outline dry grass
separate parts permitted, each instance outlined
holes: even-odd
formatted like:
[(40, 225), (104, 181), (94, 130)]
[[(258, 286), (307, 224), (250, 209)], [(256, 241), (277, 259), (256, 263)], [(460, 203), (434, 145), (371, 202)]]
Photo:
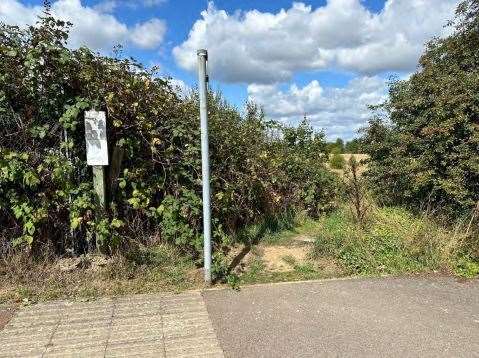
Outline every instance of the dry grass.
[(365, 154), (341, 154), (341, 155), (344, 159), (346, 164), (344, 169), (334, 169), (330, 167), (329, 163), (326, 164), (329, 169), (334, 172), (340, 175), (341, 177), (345, 175), (345, 169), (349, 166), (347, 165), (351, 157), (354, 156), (355, 158), (359, 163), (359, 168), (358, 172), (360, 175), (364, 173), (367, 169), (367, 165), (363, 164), (365, 160), (369, 159), (369, 155)]
[(47, 260), (35, 262), (25, 255), (16, 255), (0, 262), (0, 303), (13, 303), (17, 302), (28, 304), (33, 302), (57, 299), (88, 299), (103, 296), (111, 296), (141, 293), (151, 293), (173, 291), (180, 291), (200, 287), (202, 283), (201, 273), (195, 266), (192, 260), (182, 255), (169, 246), (160, 245), (152, 248), (145, 249), (132, 253), (128, 257), (118, 256), (103, 260), (102, 265), (88, 264), (92, 257), (83, 258), (84, 262), (74, 266), (67, 260)]

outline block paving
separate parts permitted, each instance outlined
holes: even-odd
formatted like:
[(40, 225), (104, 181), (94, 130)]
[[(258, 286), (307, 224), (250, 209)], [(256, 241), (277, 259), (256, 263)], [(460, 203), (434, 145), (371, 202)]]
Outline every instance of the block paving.
[(200, 292), (189, 292), (180, 294), (143, 295), (115, 298), (108, 298), (90, 302), (77, 302), (59, 301), (39, 304), (20, 309), (12, 320), (0, 332), (0, 357), (93, 357), (202, 357), (207, 358), (224, 357), (223, 353), (208, 315), (205, 304)]

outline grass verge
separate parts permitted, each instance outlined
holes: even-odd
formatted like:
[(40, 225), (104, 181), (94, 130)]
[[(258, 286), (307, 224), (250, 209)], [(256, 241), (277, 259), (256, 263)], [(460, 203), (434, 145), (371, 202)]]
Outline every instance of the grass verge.
[(102, 296), (111, 296), (131, 294), (179, 291), (201, 287), (202, 283), (201, 273), (197, 270), (192, 259), (181, 254), (171, 246), (165, 245), (161, 245), (148, 248), (140, 248), (124, 256), (115, 256), (107, 260), (103, 258), (100, 264), (95, 263), (98, 257), (92, 256), (75, 259), (67, 259), (52, 261), (33, 262), (28, 258), (16, 256), (0, 263), (0, 303), (21, 302), (25, 304), (56, 299), (90, 299)]
[[(433, 273), (450, 274), (466, 278), (474, 278), (479, 276), (479, 249), (477, 233), (467, 228), (467, 224), (459, 222), (453, 225), (445, 226), (424, 215), (417, 216), (404, 209), (393, 207), (375, 208), (370, 212), (363, 225), (359, 225), (354, 219), (350, 211), (345, 207), (315, 220), (299, 217), (292, 221), (294, 225), (278, 231), (267, 230), (256, 246), (251, 250), (251, 254), (243, 271), (232, 281), (235, 285), (354, 276), (404, 275), (413, 274), (429, 274)], [(301, 244), (310, 251), (304, 260), (299, 261), (293, 257), (283, 256), (282, 260), (289, 264), (290, 270), (271, 270), (268, 260), (267, 250), (272, 246), (287, 253), (289, 248), (299, 245), (297, 240), (305, 237), (313, 239), (314, 243), (310, 245)]]
[[(386, 274), (393, 275), (424, 272), (433, 272), (438, 271), (450, 273), (465, 277), (472, 278), (479, 275), (479, 258), (477, 254), (477, 238), (459, 223), (454, 226), (446, 227), (437, 223), (427, 216), (415, 216), (403, 208), (387, 207), (374, 210), (363, 225), (358, 225), (347, 210), (339, 210), (327, 216), (321, 220), (321, 228), (318, 233), (312, 254), (315, 259), (331, 258), (337, 261), (349, 275), (377, 275)], [(476, 249), (470, 245), (476, 241)]]
[[(312, 220), (303, 215), (287, 214), (243, 229), (237, 241), (243, 243), (242, 250), (234, 255), (242, 261), (241, 270), (235, 271), (226, 258), (234, 261), (234, 257), (225, 257), (222, 270), (228, 284), (235, 288), (245, 284), (306, 280), (351, 276), (397, 275), (440, 272), (473, 279), (479, 275), (479, 249), (477, 231), (471, 230), (470, 220), (446, 227), (425, 216), (416, 216), (401, 208), (376, 208), (369, 215), (363, 225), (359, 225), (345, 208), (324, 216), (318, 220)], [(25, 304), (56, 299), (92, 299), (97, 297), (144, 293), (175, 292), (202, 287), (202, 273), (197, 268), (193, 259), (181, 253), (169, 245), (157, 245), (128, 251), (127, 256), (115, 256), (109, 259), (102, 257), (88, 256), (83, 258), (36, 262), (18, 255), (0, 262), (0, 303), (21, 303)]]

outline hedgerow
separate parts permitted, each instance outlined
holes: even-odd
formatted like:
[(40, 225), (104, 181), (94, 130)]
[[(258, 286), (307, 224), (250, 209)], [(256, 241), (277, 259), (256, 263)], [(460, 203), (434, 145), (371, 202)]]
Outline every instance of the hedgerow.
[[(122, 58), (119, 51), (113, 58), (97, 54), (86, 48), (73, 49), (66, 47), (69, 25), (50, 16), (47, 9), (36, 25), (25, 28), (0, 25), (0, 240), (3, 256), (11, 251), (25, 248), (35, 255), (48, 247), (58, 254), (69, 252), (76, 254), (98, 249), (107, 252), (119, 250), (132, 239), (143, 240), (155, 233), (161, 241), (172, 243), (198, 257), (201, 250), (201, 169), (200, 140), (197, 93), (181, 94), (168, 78), (161, 78), (134, 60)], [(212, 175), (214, 241), (218, 245), (225, 245), (239, 227), (287, 210), (302, 209), (314, 217), (334, 206), (337, 190), (336, 177), (325, 169), (326, 149), (323, 134), (315, 133), (305, 121), (297, 128), (289, 128), (267, 120), (256, 105), (249, 103), (244, 116), (217, 94), (209, 93), (209, 105)], [(92, 188), (92, 173), (86, 162), (83, 116), (85, 110), (106, 110), (109, 151), (112, 165), (106, 169), (108, 186), (108, 204), (105, 209), (100, 206)]]

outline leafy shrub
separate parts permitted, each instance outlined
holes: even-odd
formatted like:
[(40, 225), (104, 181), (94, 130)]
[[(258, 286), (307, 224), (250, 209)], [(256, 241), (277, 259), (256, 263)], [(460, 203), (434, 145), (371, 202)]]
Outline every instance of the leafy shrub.
[(357, 138), (355, 138), (345, 144), (345, 148), (344, 151), (345, 153), (356, 154), (363, 153), (361, 140)]
[(478, 29), (479, 5), (476, 0), (466, 0), (458, 7), (455, 32), (450, 37), (432, 40), (420, 60), (420, 69), (407, 80), (392, 82), (389, 89), (389, 100), (378, 108), (377, 115), (366, 129), (364, 139), (366, 152), (371, 156), (368, 175), (381, 202), (392, 205), (405, 204), (418, 208), (426, 205), (443, 210), (457, 217), (471, 210), (479, 200), (479, 95), (479, 59), (477, 55), (479, 51), (479, 33)]
[(339, 151), (333, 151), (331, 155), (331, 157), (329, 163), (332, 169), (343, 169), (345, 168), (346, 162), (344, 158)]
[[(8, 253), (14, 246), (31, 248), (33, 253), (43, 252), (47, 246), (59, 255), (67, 252), (80, 253), (98, 248), (109, 253), (122, 248), (128, 239), (144, 240), (159, 229), (159, 239), (198, 256), (201, 248), (201, 164), (197, 93), (179, 94), (168, 79), (158, 78), (155, 72), (130, 59), (122, 59), (119, 51), (114, 59), (96, 54), (85, 48), (73, 50), (66, 47), (69, 25), (50, 16), (47, 10), (36, 25), (25, 29), (4, 25), (0, 27), (0, 176), (0, 236), (2, 242), (0, 255)], [(325, 169), (325, 144), (323, 134), (314, 132), (306, 121), (296, 128), (285, 127), (265, 119), (262, 112), (256, 105), (249, 103), (243, 116), (217, 94), (209, 93), (212, 205), (215, 243), (220, 246), (227, 244), (230, 236), (242, 226), (296, 208), (315, 216), (334, 207), (337, 188), (337, 178)], [(104, 209), (99, 206), (91, 184), (91, 172), (86, 163), (83, 115), (89, 109), (107, 111), (108, 144), (112, 160), (120, 164), (119, 168), (107, 167), (109, 205)]]

